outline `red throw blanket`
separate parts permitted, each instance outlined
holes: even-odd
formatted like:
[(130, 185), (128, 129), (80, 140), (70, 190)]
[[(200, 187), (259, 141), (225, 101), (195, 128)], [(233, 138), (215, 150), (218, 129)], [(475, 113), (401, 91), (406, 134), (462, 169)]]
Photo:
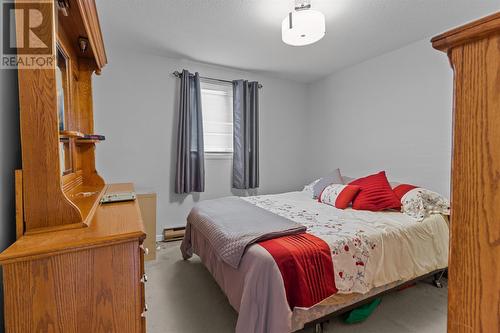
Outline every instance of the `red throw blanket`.
[(333, 263), (329, 246), (324, 241), (317, 237), (306, 233), (302, 233), (259, 242), (273, 257), (278, 266), (283, 278), (287, 299), (291, 309), (295, 307), (310, 307), (320, 302), (338, 291), (335, 286)]

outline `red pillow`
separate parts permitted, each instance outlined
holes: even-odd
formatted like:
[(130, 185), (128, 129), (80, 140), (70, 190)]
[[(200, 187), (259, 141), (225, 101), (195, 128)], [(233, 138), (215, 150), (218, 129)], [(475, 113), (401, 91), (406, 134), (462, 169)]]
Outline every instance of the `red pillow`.
[(353, 208), (358, 210), (381, 211), (391, 209), (401, 210), (401, 202), (392, 189), (386, 177), (385, 171), (381, 172), (365, 177), (357, 179), (349, 183), (349, 185), (357, 185), (361, 187), (360, 191), (353, 202)]
[(401, 184), (397, 186), (396, 186), (393, 190), (395, 194), (401, 202), (403, 196), (408, 192), (418, 187), (410, 184)]
[(318, 198), (318, 202), (324, 203), (329, 205), (334, 206), (339, 209), (346, 209), (360, 190), (361, 188), (355, 185), (331, 184), (324, 189), (321, 193)]

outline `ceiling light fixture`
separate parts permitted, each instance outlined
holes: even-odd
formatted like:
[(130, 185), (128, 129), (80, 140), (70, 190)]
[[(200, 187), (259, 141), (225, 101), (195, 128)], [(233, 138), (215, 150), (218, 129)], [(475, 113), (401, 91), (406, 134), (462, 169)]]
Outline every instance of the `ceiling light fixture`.
[(282, 39), (284, 43), (294, 46), (302, 46), (314, 43), (322, 39), (326, 32), (325, 17), (323, 13), (311, 9), (311, 5), (310, 0), (295, 0), (295, 9), (286, 16), (282, 22)]

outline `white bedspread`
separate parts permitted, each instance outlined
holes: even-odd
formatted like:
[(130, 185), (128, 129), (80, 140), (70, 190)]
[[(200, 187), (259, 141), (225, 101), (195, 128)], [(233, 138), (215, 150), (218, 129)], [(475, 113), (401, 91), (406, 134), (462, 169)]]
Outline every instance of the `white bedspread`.
[[(434, 215), (421, 222), (417, 222), (404, 214), (396, 212), (378, 212), (358, 211), (350, 209), (340, 210), (328, 205), (319, 203), (312, 199), (308, 191), (249, 197), (244, 199), (262, 208), (307, 226), (309, 232), (325, 240), (331, 248), (334, 266), (336, 286), (341, 293), (366, 293), (376, 287), (382, 286), (398, 281), (408, 280), (447, 266), (448, 250), (448, 227), (442, 215)], [(271, 255), (258, 244), (251, 245), (247, 250), (238, 269), (232, 268), (217, 257), (204, 236), (193, 225), (190, 234), (193, 251), (198, 254), (227, 296), (231, 304), (239, 313), (236, 332), (241, 333), (271, 332), (276, 333), (287, 332), (301, 328), (305, 322), (317, 318), (315, 314), (308, 318), (300, 308), (301, 315), (291, 322), (296, 313), (289, 309), (280, 272)]]
[(434, 215), (421, 222), (399, 212), (374, 212), (349, 209), (341, 210), (329, 205), (323, 204), (311, 199), (307, 191), (249, 197), (244, 199), (262, 208), (306, 226), (308, 232), (322, 239), (330, 246), (334, 265), (336, 286), (340, 293), (365, 293), (372, 289), (395, 281), (409, 279), (447, 266), (448, 252), (448, 227), (441, 215)]

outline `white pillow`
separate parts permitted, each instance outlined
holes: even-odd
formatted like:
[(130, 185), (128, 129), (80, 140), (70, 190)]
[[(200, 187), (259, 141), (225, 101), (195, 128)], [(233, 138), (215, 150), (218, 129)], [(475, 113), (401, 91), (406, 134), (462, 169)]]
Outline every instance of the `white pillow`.
[(401, 199), (402, 207), (402, 212), (407, 215), (414, 218), (418, 221), (422, 221), (427, 217), (434, 214), (450, 215), (450, 204), (449, 200), (437, 193), (426, 189), (417, 187), (407, 192)]

